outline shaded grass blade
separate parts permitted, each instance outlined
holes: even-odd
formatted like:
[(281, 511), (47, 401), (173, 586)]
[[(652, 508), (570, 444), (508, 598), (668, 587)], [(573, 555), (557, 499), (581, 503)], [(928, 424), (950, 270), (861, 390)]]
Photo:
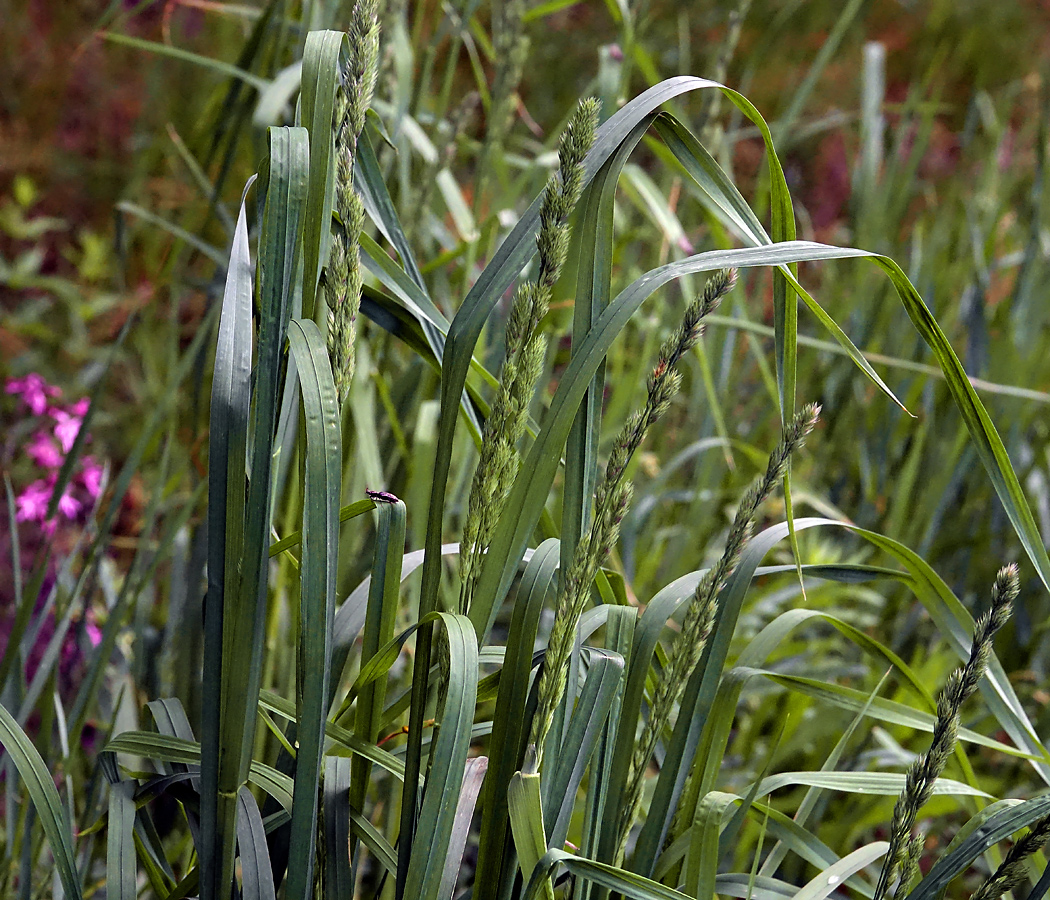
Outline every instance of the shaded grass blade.
[(243, 470), (247, 444), (252, 343), (252, 277), (245, 203), (247, 191), (255, 181), (254, 175), (245, 186), (233, 241), (216, 347), (210, 411), (209, 495), (208, 516), (208, 599), (204, 614), (204, 664), (201, 736), (205, 750), (201, 778), (201, 845), (199, 849), (203, 888), (215, 890), (218, 819), (218, 763), (222, 704), (224, 607), (227, 591), (237, 591), (236, 572), (244, 541), (244, 501)]
[[(63, 889), (68, 897), (78, 900), (83, 897), (72, 844), (71, 827), (52, 777), (39, 753), (6, 708), (0, 703), (0, 741), (26, 786), (32, 806), (38, 815), (50, 848)], [(25, 839), (24, 847), (32, 843)]]
[(298, 369), (302, 395), (305, 436), (305, 472), (300, 589), (299, 677), (296, 684), (301, 703), (297, 724), (298, 747), (295, 775), (297, 801), (292, 814), (287, 896), (306, 898), (312, 889), (321, 761), (329, 696), (339, 533), (339, 498), (341, 478), (341, 439), (337, 397), (331, 366), (321, 333), (311, 320), (293, 320), (288, 329), (290, 348)]
[(120, 781), (109, 786), (109, 801), (107, 825), (107, 864), (106, 895), (117, 900), (133, 900), (137, 895), (137, 861), (134, 841), (135, 807), (134, 797), (135, 783), (131, 781)]

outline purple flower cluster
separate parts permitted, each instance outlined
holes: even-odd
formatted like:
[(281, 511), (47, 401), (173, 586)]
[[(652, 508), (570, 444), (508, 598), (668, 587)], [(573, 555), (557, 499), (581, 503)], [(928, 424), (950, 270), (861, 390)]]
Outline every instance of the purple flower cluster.
[(45, 536), (53, 536), (61, 518), (73, 522), (97, 499), (102, 489), (103, 466), (90, 455), (80, 459), (75, 475), (57, 500), (57, 514), (49, 519), (47, 514), (55, 489), (59, 470), (76, 439), (88, 408), (86, 397), (67, 405), (60, 404), (61, 390), (36, 373), (30, 373), (23, 378), (6, 380), (5, 392), (19, 397), (27, 412), (40, 421), (26, 449), (27, 456), (42, 472), (42, 476), (28, 485), (16, 498), (16, 520), (20, 522), (38, 522)]
[[(89, 406), (87, 398), (64, 404), (61, 390), (35, 372), (20, 378), (7, 378), (3, 392), (18, 398), (18, 425), (12, 433), (29, 437), (15, 450), (17, 463), (31, 463), (37, 477), (15, 495), (15, 518), (19, 526), (20, 566), (29, 570), (45, 545), (50, 549), (43, 584), (34, 605), (34, 615), (39, 614), (54, 586), (58, 569), (58, 558), (72, 547), (75, 531), (85, 523), (92, 507), (104, 489), (104, 466), (90, 455), (79, 458), (75, 471), (56, 502), (56, 513), (48, 518), (48, 509), (57, 488), (59, 472), (77, 439)], [(99, 646), (102, 636), (96, 611), (89, 602), (78, 615), (80, 627), (69, 632), (63, 642), (58, 668), (60, 694), (71, 695), (84, 668), (86, 649)], [(11, 536), (0, 533), (0, 654), (5, 651), (19, 598), (13, 594), (9, 568), (11, 557)], [(33, 678), (58, 624), (50, 611), (38, 625), (33, 646), (29, 648), (25, 661), (27, 679)]]

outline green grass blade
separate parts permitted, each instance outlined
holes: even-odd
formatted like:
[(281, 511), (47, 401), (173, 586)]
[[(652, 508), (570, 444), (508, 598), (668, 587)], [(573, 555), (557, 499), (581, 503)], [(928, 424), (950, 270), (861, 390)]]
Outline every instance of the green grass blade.
[(624, 660), (619, 654), (611, 651), (586, 648), (586, 652), (589, 658), (586, 681), (571, 719), (551, 774), (549, 787), (544, 790), (544, 817), (548, 830), (548, 844), (552, 846), (564, 846), (577, 795), (585, 771), (604, 728), (623, 676)]
[[(573, 309), (572, 352), (576, 351), (607, 306), (611, 297), (613, 254), (613, 217), (617, 184), (625, 162), (649, 126), (650, 121), (647, 116), (635, 128), (598, 172), (581, 198), (572, 235), (573, 246), (588, 249), (579, 253)], [(562, 550), (562, 569), (568, 570), (576, 546), (589, 525), (598, 464), (597, 455), (605, 380), (603, 363), (595, 374), (582, 402), (568, 437), (566, 447), (561, 530)]]
[(242, 786), (238, 792), (238, 810), (237, 829), (242, 885), (243, 900), (276, 900), (276, 892), (270, 858), (266, 840), (266, 833), (262, 817), (254, 796), (246, 786)]
[(331, 668), (339, 531), (339, 499), (341, 479), (341, 438), (336, 390), (324, 341), (317, 326), (310, 320), (293, 320), (288, 329), (290, 349), (297, 366), (302, 393), (306, 447), (303, 519), (303, 551), (300, 574), (300, 660), (297, 690), (301, 698), (301, 710), (297, 724), (298, 748), (295, 773), (296, 795), (300, 798), (294, 806), (291, 826), (287, 894), (291, 898), (307, 898), (313, 886), (314, 849), (317, 832), (318, 793)]
[(602, 887), (619, 893), (634, 900), (692, 900), (687, 895), (636, 874), (606, 864), (585, 859), (576, 855), (550, 848), (537, 866), (523, 895), (524, 900), (535, 900), (539, 893), (540, 887), (556, 866), (562, 865), (572, 874)]
[[(649, 811), (637, 840), (631, 869), (650, 876), (655, 869), (672, 817), (680, 799), (705, 723), (710, 716), (750, 579), (742, 574), (755, 570), (766, 553), (787, 535), (787, 525), (777, 525), (753, 537), (743, 553), (736, 572), (719, 596), (716, 624), (700, 661), (689, 680), (671, 739), (666, 748), (659, 778), (649, 806)], [(660, 612), (671, 607), (676, 592), (683, 596), (691, 592), (682, 584), (668, 586), (662, 599)], [(809, 527), (807, 520), (796, 520), (796, 531)], [(649, 627), (655, 627), (657, 612)]]
[(537, 875), (548, 875), (540, 878), (533, 892), (534, 897), (542, 890), (546, 900), (553, 900), (554, 894), (549, 875), (539, 868), (541, 860), (545, 858), (547, 847), (547, 839), (542, 807), (540, 777), (537, 773), (524, 774), (519, 771), (514, 774), (508, 788), (508, 811), (517, 857), (522, 875), (530, 885), (537, 880)]
[(236, 79), (262, 92), (270, 85), (269, 81), (232, 64), (166, 44), (147, 40), (114, 32), (98, 32), (102, 39), (143, 51), (155, 53), (199, 66), (228, 77)]
[(952, 880), (968, 868), (977, 857), (995, 844), (1050, 813), (1050, 798), (1045, 796), (1026, 801), (1010, 808), (1003, 810), (983, 823), (953, 851), (940, 859), (914, 889), (906, 896), (905, 900), (932, 900), (941, 896)]
[(138, 870), (134, 839), (135, 811), (134, 795), (136, 784), (132, 781), (120, 781), (109, 786), (109, 800), (107, 826), (107, 862), (106, 895), (121, 900), (134, 900), (137, 895), (137, 880)]
[(325, 863), (324, 886), (326, 900), (336, 900), (353, 896), (354, 890), (350, 862), (350, 815), (349, 794), (351, 783), (351, 758), (334, 757), (327, 760), (324, 776), (324, 804)]
[[(6, 708), (0, 703), (0, 742), (26, 786), (32, 806), (38, 815), (53, 856), (55, 866), (67, 897), (79, 900), (83, 896), (72, 844), (71, 824), (67, 820), (65, 811), (52, 777), (39, 753)], [(25, 838), (25, 845), (31, 843)]]
[(314, 303), (321, 270), (327, 258), (330, 239), (334, 191), (333, 132), (335, 97), (340, 75), (339, 58), (346, 41), (346, 34), (336, 31), (313, 31), (307, 35), (302, 60), (301, 91), (301, 117), (310, 134), (310, 176), (306, 208), (303, 223), (303, 261), (302, 316), (307, 319), (314, 319)]
[[(404, 765), (398, 758), (373, 744), (360, 741), (352, 732), (332, 722), (327, 722), (325, 729), (326, 736), (339, 746), (328, 750), (328, 756), (345, 755), (361, 755), (402, 781), (404, 777)], [(296, 722), (296, 710), (293, 702), (264, 689), (260, 693), (259, 705), (261, 709), (275, 713), (290, 722)]]
[[(205, 750), (201, 781), (201, 843), (199, 851), (203, 885), (214, 891), (217, 868), (218, 765), (223, 674), (222, 648), (226, 591), (236, 591), (236, 567), (243, 547), (244, 511), (243, 466), (247, 441), (252, 343), (252, 271), (249, 249), (245, 201), (242, 197), (230, 258), (215, 356), (210, 415), (209, 491), (208, 600), (205, 605), (201, 736)], [(255, 179), (254, 175), (245, 188), (245, 195)]]
[[(367, 213), (383, 235), (394, 247), (400, 257), (403, 268), (411, 280), (426, 297), (427, 288), (386, 187), (379, 164), (366, 128), (359, 141), (355, 163), (355, 184), (361, 195)], [(427, 297), (427, 303), (423, 307), (443, 331), (447, 331), (447, 320)]]
[(464, 854), (476, 804), (480, 793), (489, 762), (485, 756), (467, 759), (453, 826), (450, 835), (444, 870), (438, 897), (453, 897), (463, 860)]
[[(379, 502), (373, 562), (359, 665), (366, 666), (380, 649), (394, 639), (399, 605), (405, 543), (406, 507), (400, 500), (393, 503)], [(385, 704), (387, 679), (378, 678), (360, 689), (357, 699), (355, 733), (362, 742), (375, 743), (380, 736), (381, 718)], [(363, 810), (369, 781), (370, 765), (366, 759), (358, 757), (354, 762), (349, 802), (353, 809)]]
[[(454, 824), (470, 740), (476, 698), (478, 657), (477, 638), (468, 618), (439, 612), (440, 622), (446, 630), (449, 660), (447, 689), (437, 739), (431, 749), (429, 775), (418, 821), (419, 825), (412, 844), (404, 893), (415, 900), (438, 900), (450, 837)], [(410, 794), (403, 799), (404, 803), (414, 803), (414, 797)]]
[(259, 250), (257, 295), (259, 299), (258, 348), (253, 395), (252, 456), (245, 516), (243, 552), (236, 594), (225, 591), (223, 621), (221, 731), (218, 746), (218, 835), (222, 845), (218, 881), (202, 878), (202, 900), (221, 900), (233, 878), (238, 792), (247, 778), (256, 729), (256, 709), (262, 672), (271, 506), (272, 455), (293, 281), (296, 271), (301, 216), (307, 193), (309, 152), (307, 132), (301, 128), (271, 128), (268, 179)]
[(535, 641), (542, 609), (554, 586), (559, 560), (559, 541), (549, 538), (536, 549), (522, 576), (509, 630), (488, 748), (489, 769), (484, 788), (475, 889), (478, 900), (492, 900), (509, 889), (508, 878), (512, 879), (514, 868), (508, 829), (507, 791), (514, 773), (520, 768), (529, 727), (526, 712)]
[[(626, 680), (621, 678), (589, 772), (581, 854), (586, 858), (601, 859), (603, 851), (611, 854), (613, 850), (604, 851), (605, 842), (609, 842), (616, 833), (618, 821), (615, 816), (618, 796), (613, 778), (616, 764), (616, 750), (622, 716)], [(624, 657), (626, 670), (630, 671), (639, 616), (635, 607), (608, 607), (608, 618), (606, 623), (605, 642), (608, 649)], [(596, 886), (588, 885), (583, 893), (583, 900), (588, 900), (595, 896)]]
[[(845, 686), (797, 676), (756, 669), (756, 673), (791, 690), (849, 711), (863, 711), (864, 715), (879, 721), (900, 725), (932, 734), (936, 719), (934, 715), (894, 701), (874, 698), (869, 705), (866, 693)], [(958, 734), (959, 740), (980, 745), (1005, 755), (1028, 759), (1037, 759), (1041, 758), (966, 728), (960, 728)]]
[(875, 841), (853, 851), (809, 881), (802, 889), (795, 894), (795, 900), (822, 900), (840, 889), (843, 881), (885, 855), (889, 845), (887, 841)]
[[(201, 764), (201, 744), (179, 738), (150, 732), (128, 731), (115, 736), (103, 748), (102, 753), (114, 754), (125, 753), (135, 757), (194, 765)], [(252, 759), (247, 780), (261, 788), (280, 802), (281, 806), (290, 811), (292, 807), (292, 779), (273, 768)]]

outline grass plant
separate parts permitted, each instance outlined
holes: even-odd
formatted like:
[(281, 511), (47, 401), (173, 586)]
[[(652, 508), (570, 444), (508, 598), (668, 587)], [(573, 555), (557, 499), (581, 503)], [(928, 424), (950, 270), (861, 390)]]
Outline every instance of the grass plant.
[[(1001, 216), (1010, 196), (991, 153), (978, 168), (978, 201), (959, 200), (964, 227), (926, 218), (898, 265), (893, 234), (921, 193), (912, 183), (933, 120), (923, 96), (905, 102), (889, 156), (860, 160), (853, 233), (866, 250), (818, 240), (790, 189), (778, 148), (796, 135), (819, 65), (773, 128), (742, 92), (689, 74), (662, 78), (643, 22), (618, 5), (619, 59), (591, 87), (610, 102), (566, 105), (549, 137), (525, 136), (512, 118), (530, 24), (561, 5), (499, 4), (490, 34), (470, 3), (411, 19), (404, 5), (356, 0), (344, 35), (329, 4), (263, 4), (234, 63), (118, 37), (223, 76), (195, 153), (210, 216), (243, 174), (226, 250), (212, 245), (214, 221), (195, 240), (221, 261), (217, 301), (164, 383), (162, 396), (70, 543), (22, 559), (27, 517), (8, 488), (15, 617), (0, 670), (4, 861), (0, 893), (26, 897), (376, 898), (380, 900), (797, 897), (997, 897), (1040, 875), (1050, 813), (1050, 754), (1028, 712), (1038, 691), (1007, 675), (1022, 663), (1041, 673), (1046, 651), (1020, 638), (1047, 614), (1045, 394), (1033, 388), (1046, 346), (1036, 286), (1043, 262), (1040, 197), (1031, 185), (1024, 236)], [(82, 637), (83, 681), (62, 685), (60, 636), (31, 674), (26, 666), (47, 621)], [(138, 540), (114, 563), (116, 521), (144, 460), (151, 476)], [(206, 477), (197, 476), (169, 411), (196, 385)], [(1008, 306), (953, 308), (939, 293), (965, 284), (989, 294), (995, 271), (1018, 269)], [(766, 165), (746, 201), (730, 148), (749, 138), (761, 143)], [(971, 584), (1014, 553), (1027, 561), (996, 576), (991, 611), (973, 622)], [(488, 117), (481, 132), (463, 124), (461, 55)], [(86, 429), (63, 449), (56, 485), (87, 469)], [(692, 94), (732, 114), (697, 137), (687, 108)], [(863, 133), (877, 133), (884, 99), (871, 73)], [(1005, 124), (986, 113), (971, 138), (997, 149)], [(1014, 604), (1013, 641), (1000, 662), (991, 645)], [(1014, 369), (987, 349), (999, 330), (1010, 330)], [(740, 36), (738, 22), (715, 58), (727, 66)], [(201, 261), (191, 255), (170, 274), (189, 283)], [(832, 33), (842, 41), (858, 8), (850, 3)], [(824, 333), (805, 333), (798, 304)], [(972, 255), (954, 263), (963, 233)], [(1029, 827), (1004, 856), (999, 845)]]

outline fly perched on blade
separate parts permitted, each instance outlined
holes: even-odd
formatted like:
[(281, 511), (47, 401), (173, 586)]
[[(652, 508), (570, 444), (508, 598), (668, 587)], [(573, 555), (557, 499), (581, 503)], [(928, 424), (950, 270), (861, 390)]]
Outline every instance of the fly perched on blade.
[(396, 503), (400, 501), (394, 494), (384, 491), (379, 491), (367, 489), (366, 494), (368, 498), (376, 502), (391, 503)]

